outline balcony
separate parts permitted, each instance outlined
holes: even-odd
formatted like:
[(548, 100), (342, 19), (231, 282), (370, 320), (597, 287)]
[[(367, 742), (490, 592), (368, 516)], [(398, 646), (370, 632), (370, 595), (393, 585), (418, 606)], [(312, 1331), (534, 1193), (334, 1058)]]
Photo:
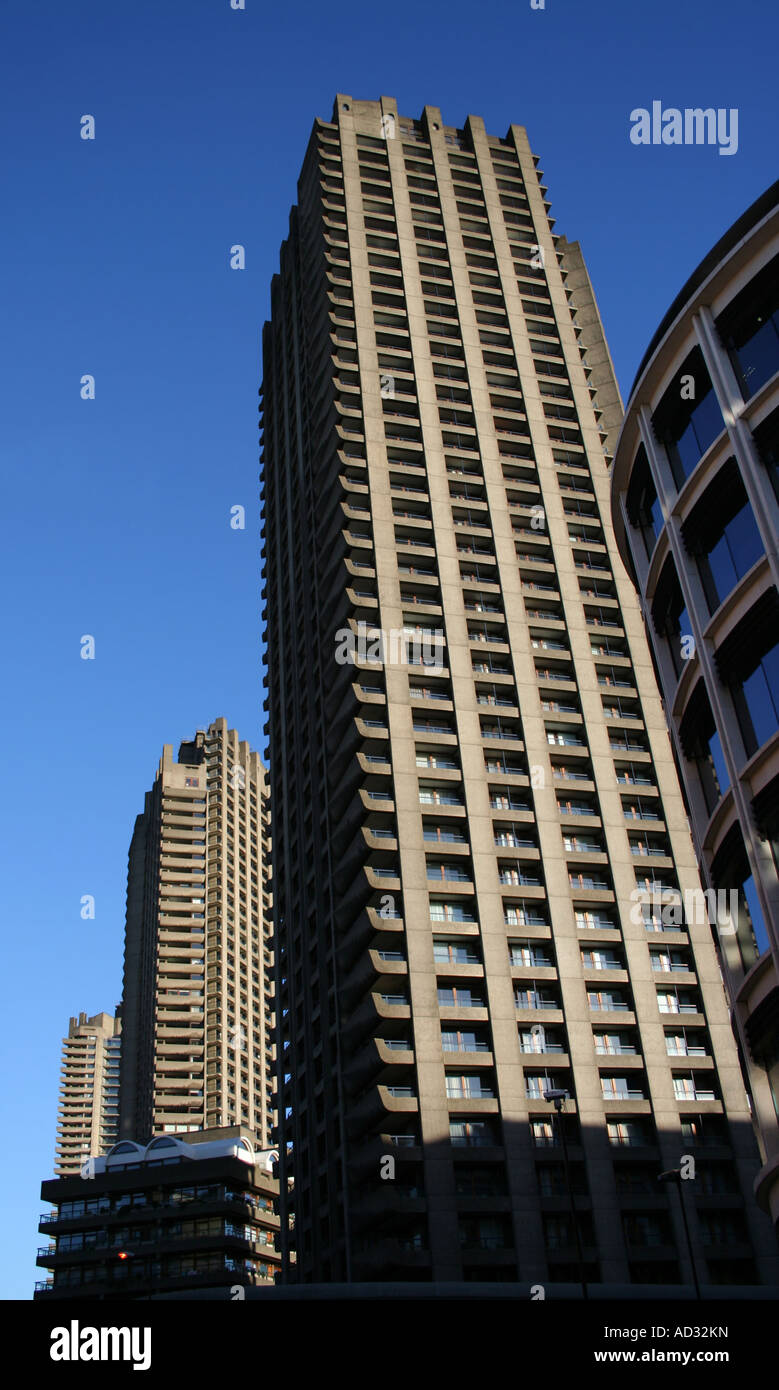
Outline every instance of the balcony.
[(453, 864), (428, 864), (426, 870), (426, 876), (429, 883), (433, 883), (438, 887), (448, 884), (458, 884), (458, 892), (465, 892), (472, 893), (474, 889), (471, 872)]
[(373, 1283), (381, 1272), (381, 1280), (391, 1281), (396, 1278), (408, 1279), (409, 1271), (417, 1268), (428, 1269), (431, 1262), (431, 1256), (428, 1250), (410, 1240), (405, 1240), (401, 1237), (385, 1237), (372, 1242), (370, 1248), (355, 1252), (353, 1258), (357, 1278), (366, 1270), (366, 1277)]
[(408, 1039), (404, 1036), (398, 1038), (379, 1036), (369, 1038), (359, 1050), (355, 1051), (347, 1065), (346, 1074), (349, 1087), (358, 1090), (363, 1090), (369, 1083), (390, 1085), (393, 1077), (403, 1068), (410, 1069), (414, 1064), (414, 1053), (408, 1045)]
[(389, 1117), (400, 1114), (417, 1114), (419, 1108), (417, 1099), (412, 1086), (398, 1083), (392, 1086), (381, 1084), (371, 1087), (365, 1095), (350, 1108), (347, 1114), (347, 1126), (350, 1134), (354, 1139), (369, 1131), (374, 1132), (381, 1128), (386, 1128)]
[(683, 1041), (666, 1037), (666, 1055), (673, 1058), (690, 1059), (694, 1064), (700, 1059), (704, 1066), (713, 1067), (713, 1059), (706, 1050), (705, 1046), (691, 1045)]
[[(175, 1274), (162, 1273), (155, 1286), (162, 1292), (191, 1291), (201, 1288), (232, 1286), (238, 1281), (255, 1286), (262, 1286), (272, 1283), (273, 1279), (244, 1269), (240, 1260), (225, 1257), (223, 1263), (212, 1269), (187, 1269)], [(150, 1274), (140, 1271), (135, 1273), (130, 1269), (121, 1280), (108, 1277), (107, 1271), (100, 1271), (97, 1280), (87, 1286), (89, 1297), (107, 1297), (112, 1300), (147, 1294), (150, 1282)], [(60, 1284), (56, 1285), (49, 1281), (38, 1281), (35, 1286), (36, 1296), (71, 1301), (79, 1299), (84, 1291), (84, 1285)], [(272, 1270), (277, 1269), (280, 1263), (278, 1252), (272, 1247), (252, 1247), (252, 1254), (256, 1260), (268, 1263)]]
[(381, 990), (377, 989), (372, 991), (355, 1009), (350, 1018), (345, 1022), (344, 1031), (351, 1047), (357, 1046), (359, 1039), (369, 1033), (377, 1034), (386, 1032), (384, 1024), (391, 1021), (410, 1020), (411, 1016), (409, 996), (399, 991)]
[(604, 972), (611, 972), (622, 975), (626, 968), (624, 962), (617, 957), (608, 957), (582, 956), (582, 968), (585, 974), (595, 971), (599, 973)]
[[(469, 991), (445, 991), (438, 989), (438, 1005), (442, 1028), (448, 1022), (459, 1022), (465, 1026), (487, 1021), (488, 1015), (485, 998), (480, 994), (473, 994)], [(475, 967), (463, 967), (464, 972)]]
[(362, 912), (372, 897), (385, 894), (392, 896), (401, 894), (401, 882), (395, 867), (390, 865), (365, 864), (354, 879), (351, 886), (341, 899), (339, 909), (342, 921), (350, 922)]
[(380, 753), (372, 750), (368, 752), (358, 751), (346, 761), (339, 781), (333, 792), (332, 805), (336, 817), (347, 811), (349, 804), (361, 787), (376, 787), (385, 785), (381, 779), (386, 778), (388, 790), (391, 785), (389, 781), (392, 772), (388, 749)]
[(464, 1240), (461, 1245), (463, 1262), (470, 1269), (485, 1264), (491, 1267), (497, 1265), (508, 1269), (513, 1272), (516, 1267), (517, 1254), (511, 1237), (507, 1234), (506, 1236), (482, 1236)]
[(402, 943), (404, 926), (402, 917), (385, 915), (376, 907), (366, 906), (349, 927), (339, 944), (339, 956), (348, 968), (356, 958), (370, 946), (395, 948), (395, 942)]
[(498, 876), (499, 882), (502, 886), (530, 888), (542, 888), (542, 881), (540, 876), (513, 869), (501, 869)]
[(678, 1086), (674, 1080), (674, 1097), (677, 1102), (694, 1102), (697, 1104), (717, 1101), (718, 1097), (713, 1089), (699, 1089), (697, 1085), (691, 1086)]
[[(403, 1183), (396, 1181), (388, 1181), (381, 1184), (378, 1190), (368, 1191), (364, 1189), (350, 1200), (350, 1215), (352, 1228), (357, 1233), (365, 1229), (375, 1230), (388, 1219), (394, 1223), (400, 1218), (406, 1218), (417, 1213), (423, 1219), (428, 1206), (424, 1192), (420, 1190), (418, 1196), (410, 1196)], [(402, 1166), (398, 1163), (398, 1177), (402, 1176)], [(380, 1158), (376, 1163), (376, 1172), (379, 1166)]]
[(598, 876), (583, 874), (569, 874), (569, 885), (572, 894), (577, 900), (607, 902), (615, 901), (614, 894), (608, 881)]
[[(602, 1024), (613, 1022), (622, 1027), (635, 1024), (635, 1016), (628, 1001), (615, 995), (599, 992), (595, 994), (589, 990), (588, 995), (588, 1006), (591, 1012), (598, 1015), (598, 1022)], [(605, 1018), (600, 1017), (605, 1014)]]
[[(405, 993), (408, 976), (408, 967), (402, 951), (403, 941), (398, 937), (398, 947), (387, 946), (377, 949), (372, 948), (359, 957), (354, 967), (341, 987), (342, 1000), (347, 1008), (362, 997), (369, 989), (376, 989), (385, 994)], [(391, 958), (397, 954), (399, 959)]]
[[(398, 1169), (402, 1171), (402, 1165), (406, 1163), (412, 1164), (421, 1161), (422, 1151), (415, 1132), (390, 1134), (386, 1130), (378, 1135), (366, 1133), (362, 1139), (357, 1139), (350, 1145), (347, 1162), (349, 1169), (361, 1183), (367, 1176), (374, 1180), (380, 1168), (381, 1161), (388, 1153), (395, 1158)], [(372, 1186), (371, 1196), (376, 1192), (375, 1181)], [(392, 1183), (388, 1182), (381, 1187), (393, 1187)], [(396, 1123), (395, 1128), (399, 1129), (400, 1125)]]
[(539, 1013), (543, 1014), (546, 1021), (552, 1023), (563, 1022), (563, 1017), (560, 1002), (556, 995), (537, 990), (529, 991), (515, 992), (515, 1004), (518, 1022), (535, 1021)]

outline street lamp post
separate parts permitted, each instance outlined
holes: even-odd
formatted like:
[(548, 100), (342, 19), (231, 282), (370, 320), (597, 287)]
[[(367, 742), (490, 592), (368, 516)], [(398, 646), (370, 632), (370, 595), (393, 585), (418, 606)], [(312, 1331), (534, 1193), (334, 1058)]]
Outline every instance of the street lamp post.
[(561, 1089), (551, 1089), (544, 1093), (545, 1099), (554, 1105), (561, 1137), (565, 1178), (569, 1201), (576, 1246), (579, 1271), (583, 1299), (588, 1300), (588, 1293), (582, 1247), (571, 1178), (563, 1114), (564, 1103), (569, 1097), (569, 1091)]
[(658, 1182), (672, 1185), (677, 1188), (683, 1224), (692, 1274), (693, 1282), (697, 1299), (701, 1300), (701, 1292), (697, 1274), (695, 1261), (681, 1185), (682, 1179), (681, 1169), (674, 1169), (665, 1171), (658, 1175)]

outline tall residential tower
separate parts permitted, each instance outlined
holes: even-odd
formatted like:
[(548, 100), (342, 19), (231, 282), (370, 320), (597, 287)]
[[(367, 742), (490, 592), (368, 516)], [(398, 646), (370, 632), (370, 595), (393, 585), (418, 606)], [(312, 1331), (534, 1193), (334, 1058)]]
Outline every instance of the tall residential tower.
[(106, 1153), (118, 1139), (121, 1019), (102, 1012), (90, 1017), (83, 1012), (69, 1020), (68, 1034), (63, 1041), (55, 1168), (58, 1177), (79, 1173), (87, 1157)]
[(268, 890), (269, 813), (265, 771), (256, 753), (220, 718), (179, 749), (178, 760), (166, 744), (153, 787), (136, 822), (129, 858), (124, 976), (120, 1133), (123, 1138), (145, 1142), (155, 1135), (242, 1124), (254, 1131), (262, 1148), (269, 1148), (273, 1116), (273, 993)]
[[(458, 130), (427, 106), (418, 121), (399, 117), (394, 100), (358, 101), (339, 95), (330, 121), (315, 121), (264, 332), (264, 536), (280, 1065), (279, 1136), (286, 1176), (293, 1176), (297, 1277), (303, 1281), (368, 1280), (690, 1282), (679, 1204), (656, 1177), (692, 1155), (697, 1176), (685, 1193), (699, 1275), (705, 1283), (759, 1282), (774, 1275), (772, 1231), (750, 1195), (759, 1163), (709, 919), (696, 910), (699, 875), (639, 607), (610, 530), (608, 465), (622, 408), (581, 250), (553, 234), (546, 192), (523, 127), (497, 139), (473, 116)], [(580, 1264), (563, 1160), (565, 1137), (582, 1250)], [(559, 1124), (548, 1091), (569, 1093)]]

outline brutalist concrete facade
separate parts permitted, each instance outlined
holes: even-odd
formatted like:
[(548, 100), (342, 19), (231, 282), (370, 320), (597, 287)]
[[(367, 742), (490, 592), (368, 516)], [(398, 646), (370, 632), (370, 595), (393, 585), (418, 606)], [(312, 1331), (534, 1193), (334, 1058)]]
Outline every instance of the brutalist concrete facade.
[(154, 785), (136, 822), (129, 858), (124, 975), (120, 1135), (134, 1139), (234, 1124), (246, 1124), (267, 1148), (274, 1119), (273, 984), (268, 853), (270, 845), (269, 801), (265, 771), (257, 754), (220, 718), (180, 747), (178, 760), (166, 744)]
[(68, 1035), (63, 1040), (55, 1167), (57, 1176), (79, 1173), (84, 1162), (90, 1155), (104, 1153), (117, 1141), (119, 1121), (119, 1088), (121, 1033), (121, 1019), (103, 1012), (89, 1017), (83, 1012), (69, 1020)]
[[(417, 121), (399, 116), (394, 100), (360, 101), (339, 94), (330, 121), (315, 121), (263, 336), (264, 563), (279, 1026), (281, 1192), (294, 1175), (294, 1241), (300, 1282), (391, 1280), (664, 1283), (691, 1280), (676, 1195), (657, 1185), (657, 1173), (694, 1157), (697, 1187), (684, 1186), (700, 1275), (706, 1283), (762, 1282), (775, 1274), (773, 1235), (750, 1192), (759, 1161), (708, 919), (669, 926), (656, 902), (701, 892), (698, 871), (638, 602), (609, 526), (609, 445), (618, 424), (619, 396), (579, 247), (555, 237), (539, 169), (522, 126), (492, 138), (476, 116), (454, 129), (430, 106)], [(567, 1090), (562, 1131), (545, 1092)], [(561, 1138), (565, 1136), (577, 1222), (565, 1180)]]

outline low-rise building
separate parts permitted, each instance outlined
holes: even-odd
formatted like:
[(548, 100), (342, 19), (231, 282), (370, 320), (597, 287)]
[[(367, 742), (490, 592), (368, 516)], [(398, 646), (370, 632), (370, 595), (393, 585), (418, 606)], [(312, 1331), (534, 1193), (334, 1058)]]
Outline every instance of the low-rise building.
[(80, 1172), (43, 1182), (41, 1196), (55, 1208), (42, 1216), (38, 1228), (50, 1241), (38, 1251), (37, 1264), (51, 1271), (47, 1280), (36, 1283), (35, 1298), (116, 1299), (154, 1297), (273, 1283), (279, 1270), (276, 1151), (257, 1149), (252, 1133), (242, 1125), (181, 1135), (158, 1135), (145, 1146), (127, 1139), (117, 1143), (107, 1155), (87, 1159)]

